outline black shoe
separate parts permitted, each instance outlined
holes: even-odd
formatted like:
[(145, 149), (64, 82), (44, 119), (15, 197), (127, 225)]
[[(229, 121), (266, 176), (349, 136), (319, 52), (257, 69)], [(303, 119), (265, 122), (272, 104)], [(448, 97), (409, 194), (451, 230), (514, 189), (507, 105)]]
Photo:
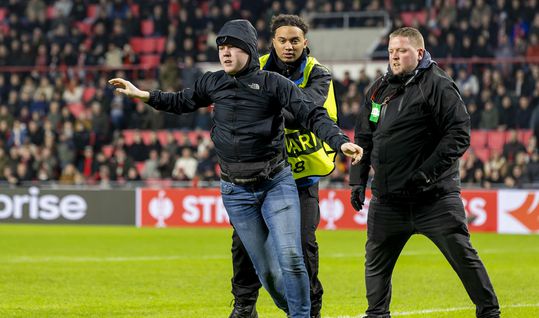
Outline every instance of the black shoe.
[(311, 315), (311, 318), (321, 318), (321, 314), (319, 313)]
[(229, 318), (258, 318), (258, 314), (257, 313), (255, 304), (243, 304), (235, 301), (233, 310), (230, 315)]

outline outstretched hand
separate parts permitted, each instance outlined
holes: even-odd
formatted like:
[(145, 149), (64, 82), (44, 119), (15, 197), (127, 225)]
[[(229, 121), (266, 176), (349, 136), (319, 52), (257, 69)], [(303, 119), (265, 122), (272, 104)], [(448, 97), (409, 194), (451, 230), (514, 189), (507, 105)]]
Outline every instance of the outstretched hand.
[(129, 81), (122, 78), (113, 78), (107, 82), (117, 88), (114, 90), (119, 93), (125, 94), (127, 97), (140, 99), (144, 102), (148, 102), (150, 96), (149, 92), (141, 90), (134, 85)]
[(341, 146), (341, 151), (347, 156), (352, 158), (352, 165), (355, 165), (359, 163), (363, 155), (363, 149), (359, 146), (353, 143), (349, 142), (345, 143)]

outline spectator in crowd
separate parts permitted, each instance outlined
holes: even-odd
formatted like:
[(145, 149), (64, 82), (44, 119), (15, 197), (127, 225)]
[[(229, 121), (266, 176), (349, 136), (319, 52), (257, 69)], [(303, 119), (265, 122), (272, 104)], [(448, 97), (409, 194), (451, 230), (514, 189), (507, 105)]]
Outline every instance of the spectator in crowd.
[(142, 178), (145, 179), (156, 179), (161, 177), (161, 175), (159, 169), (159, 153), (154, 149), (149, 151), (149, 157), (144, 163), (144, 167), (142, 171)]
[(177, 159), (172, 173), (172, 177), (177, 180), (181, 180), (183, 181), (188, 180), (192, 180), (196, 174), (198, 162), (193, 156), (191, 148), (186, 147), (181, 150), (181, 157)]
[(161, 153), (159, 158), (159, 162), (158, 169), (162, 179), (168, 179), (172, 178), (172, 174), (175, 166), (175, 162), (174, 157), (169, 151), (165, 149)]
[(508, 161), (510, 163), (514, 162), (516, 158), (517, 153), (522, 152), (526, 153), (526, 149), (524, 145), (518, 140), (518, 136), (516, 131), (514, 130), (510, 130), (507, 137), (507, 140), (503, 147), (503, 155)]
[(126, 154), (125, 150), (121, 148), (117, 148), (114, 153), (113, 157), (111, 160), (110, 169), (110, 173), (109, 175), (112, 181), (113, 180), (125, 181), (128, 176), (128, 172), (130, 168), (135, 167), (134, 163), (131, 157)]
[(526, 165), (525, 169), (525, 173), (526, 183), (531, 184), (538, 183), (539, 181), (539, 152), (536, 150), (530, 157), (530, 162)]
[(498, 109), (494, 107), (494, 105), (492, 101), (488, 100), (484, 105), (484, 108), (481, 114), (481, 119), (479, 124), (479, 128), (482, 129), (495, 129), (498, 127), (499, 123), (499, 116)]
[(127, 148), (127, 154), (136, 162), (142, 162), (148, 159), (149, 155), (149, 148), (144, 142), (141, 135), (140, 131), (136, 130), (133, 134), (133, 139), (131, 143)]
[(76, 184), (77, 178), (77, 174), (80, 174), (79, 173), (73, 164), (70, 163), (65, 166), (59, 178), (59, 183), (63, 185), (72, 185)]
[(518, 107), (516, 111), (516, 116), (515, 120), (516, 128), (519, 129), (530, 129), (530, 120), (532, 116), (533, 110), (534, 109), (530, 107), (530, 98), (527, 96), (521, 96), (518, 100)]

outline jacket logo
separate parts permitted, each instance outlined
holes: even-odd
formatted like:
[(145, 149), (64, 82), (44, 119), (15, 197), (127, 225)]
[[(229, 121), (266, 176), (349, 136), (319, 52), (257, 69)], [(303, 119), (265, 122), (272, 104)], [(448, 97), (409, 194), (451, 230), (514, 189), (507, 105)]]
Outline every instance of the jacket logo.
[(252, 89), (256, 90), (260, 90), (260, 88), (259, 84), (255, 83), (252, 83), (247, 85)]

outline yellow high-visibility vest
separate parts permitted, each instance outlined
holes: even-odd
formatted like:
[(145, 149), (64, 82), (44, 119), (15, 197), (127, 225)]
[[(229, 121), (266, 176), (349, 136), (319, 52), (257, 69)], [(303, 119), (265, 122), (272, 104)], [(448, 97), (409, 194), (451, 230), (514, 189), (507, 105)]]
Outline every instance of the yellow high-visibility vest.
[[(288, 157), (288, 161), (291, 166), (294, 178), (297, 179), (313, 176), (324, 176), (328, 175), (334, 170), (336, 153), (331, 147), (308, 130), (303, 128), (299, 130), (285, 128), (285, 145)], [(329, 91), (324, 106), (329, 116), (333, 121), (337, 122), (337, 105), (332, 81), (330, 81)], [(303, 69), (303, 77), (296, 81), (296, 85), (300, 88), (306, 87), (311, 72), (314, 65), (321, 64), (313, 57), (307, 57), (307, 61), (302, 65)], [(271, 55), (267, 54), (260, 57), (260, 68), (263, 69)]]

